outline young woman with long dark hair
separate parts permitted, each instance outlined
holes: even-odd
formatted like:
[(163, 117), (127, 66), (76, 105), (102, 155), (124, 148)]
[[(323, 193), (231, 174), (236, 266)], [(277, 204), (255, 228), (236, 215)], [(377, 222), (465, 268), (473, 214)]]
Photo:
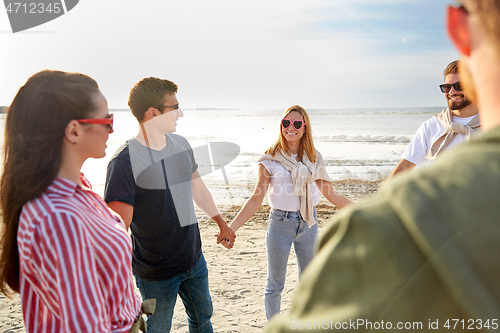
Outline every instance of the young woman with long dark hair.
[(251, 218), (261, 205), (269, 187), (269, 204), (271, 209), (266, 237), (266, 244), (268, 263), (268, 271), (265, 289), (265, 307), (267, 319), (280, 312), (281, 296), (285, 281), (287, 263), (292, 243), (297, 257), (298, 270), (300, 275), (312, 258), (314, 253), (314, 247), (318, 234), (317, 215), (315, 206), (319, 203), (319, 191), (331, 202), (338, 207), (343, 207), (351, 203), (349, 199), (335, 191), (325, 168), (325, 164), (320, 153), (314, 147), (311, 126), (307, 112), (301, 106), (295, 105), (285, 110), (280, 123), (280, 133), (278, 139), (265, 153), (259, 160), (258, 180), (253, 194), (247, 201), (230, 226), (235, 231)]
[(0, 290), (7, 295), (10, 290), (20, 293), (26, 332), (128, 332), (141, 311), (140, 299), (134, 291), (131, 268), (131, 241), (121, 220), (109, 210), (104, 201), (91, 190), (91, 185), (79, 171), (86, 158), (104, 158), (107, 138), (112, 131), (113, 120), (108, 111), (107, 102), (93, 79), (83, 74), (45, 70), (34, 75), (21, 87), (8, 110), (6, 122), (4, 167), (0, 190), (3, 222), (2, 230), (0, 264)]

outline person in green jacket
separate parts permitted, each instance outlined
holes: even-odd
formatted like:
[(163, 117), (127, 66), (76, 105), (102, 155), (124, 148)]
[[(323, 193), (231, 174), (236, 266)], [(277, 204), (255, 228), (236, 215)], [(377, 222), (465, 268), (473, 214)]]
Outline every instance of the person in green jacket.
[(354, 330), (358, 332), (403, 330), (426, 331), (500, 331), (500, 205), (500, 27), (500, 0), (462, 0), (457, 7), (450, 6), (447, 13), (449, 34), (461, 55), (460, 76), (467, 93), (481, 108), (481, 121), (484, 132), (465, 144), (450, 149), (430, 168), (397, 176), (383, 187), (377, 197), (363, 203), (349, 207), (337, 215), (322, 234), (317, 253), (303, 274), (289, 311), (273, 318), (264, 332), (282, 332), (340, 330)]

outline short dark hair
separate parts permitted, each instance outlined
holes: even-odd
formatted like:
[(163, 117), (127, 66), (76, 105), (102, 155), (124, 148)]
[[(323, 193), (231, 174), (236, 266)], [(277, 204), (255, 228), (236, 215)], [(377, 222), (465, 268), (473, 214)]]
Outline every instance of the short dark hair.
[(458, 74), (459, 70), (458, 71), (458, 66), (459, 60), (455, 60), (449, 64), (448, 65), (444, 71), (444, 73), (443, 73), (445, 77), (449, 74)]
[(166, 94), (176, 94), (178, 88), (176, 84), (171, 81), (154, 77), (149, 77), (141, 80), (134, 85), (130, 92), (129, 97), (128, 104), (133, 114), (139, 122), (142, 122), (146, 111), (151, 107), (158, 105), (162, 105)]

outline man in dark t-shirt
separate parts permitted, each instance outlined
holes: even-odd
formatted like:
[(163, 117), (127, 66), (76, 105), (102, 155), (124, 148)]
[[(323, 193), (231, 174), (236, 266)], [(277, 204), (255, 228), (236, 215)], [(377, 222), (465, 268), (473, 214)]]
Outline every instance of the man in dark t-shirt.
[(148, 318), (148, 332), (169, 332), (177, 295), (181, 297), (187, 313), (190, 332), (213, 332), (211, 323), (212, 305), (208, 287), (208, 272), (201, 248), (201, 241), (193, 202), (217, 223), (220, 230), (217, 241), (228, 248), (232, 247), (235, 236), (216, 208), (211, 195), (199, 175), (191, 147), (184, 137), (174, 134), (177, 119), (183, 115), (176, 97), (177, 87), (173, 82), (156, 78), (145, 78), (137, 83), (130, 92), (129, 107), (141, 126), (138, 135), (128, 141), (115, 153), (108, 166), (105, 190), (105, 200), (111, 209), (117, 212), (131, 230), (133, 245), (133, 271), (143, 299), (156, 298), (156, 312)]

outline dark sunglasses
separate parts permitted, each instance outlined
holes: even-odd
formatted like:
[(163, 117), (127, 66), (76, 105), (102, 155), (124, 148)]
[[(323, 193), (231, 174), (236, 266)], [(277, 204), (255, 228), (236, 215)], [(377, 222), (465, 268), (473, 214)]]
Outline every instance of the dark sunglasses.
[(444, 93), (448, 93), (451, 89), (453, 87), (455, 91), (462, 91), (462, 89), (460, 83), (461, 82), (456, 82), (452, 84), (442, 84), (439, 86), (443, 94)]
[(113, 133), (114, 132), (113, 127), (113, 114), (111, 114), (106, 118), (101, 119), (91, 118), (83, 119), (79, 119), (76, 121), (80, 123), (93, 124), (100, 124), (107, 125), (108, 127), (109, 133)]
[(295, 120), (292, 122), (290, 119), (284, 118), (281, 120), (281, 124), (285, 129), (289, 128), (292, 123), (294, 128), (297, 130), (301, 129), (305, 124), (305, 122), (301, 120)]

